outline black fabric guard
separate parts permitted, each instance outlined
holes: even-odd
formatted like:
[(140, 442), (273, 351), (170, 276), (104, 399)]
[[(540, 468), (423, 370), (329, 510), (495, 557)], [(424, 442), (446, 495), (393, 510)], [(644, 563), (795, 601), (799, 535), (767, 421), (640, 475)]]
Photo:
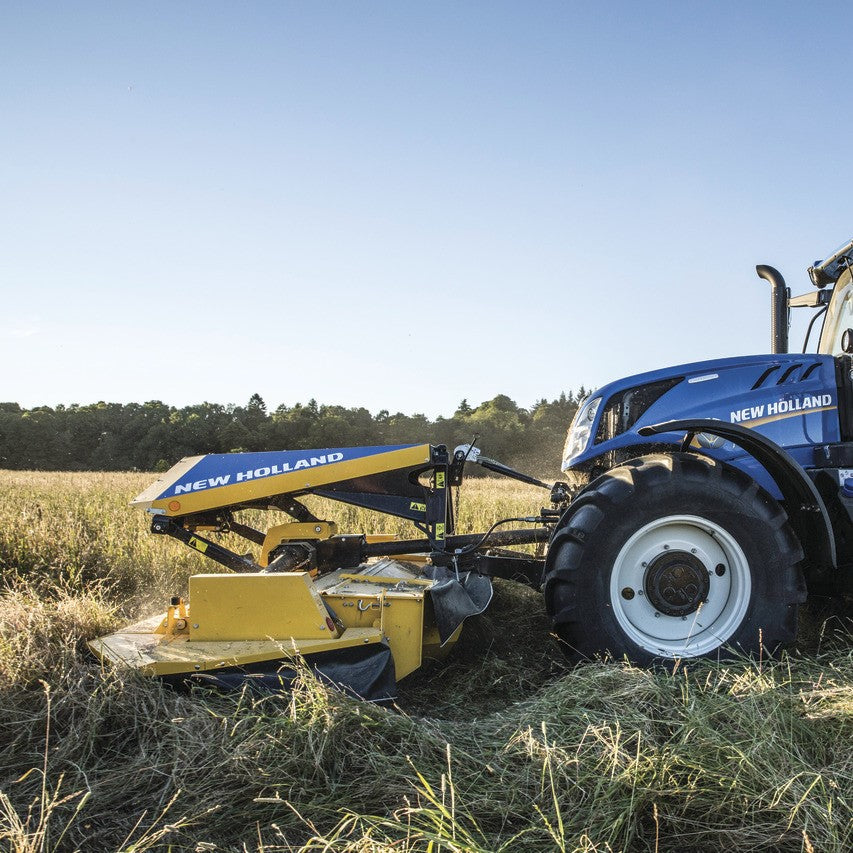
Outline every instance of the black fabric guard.
[(484, 612), (490, 603), (493, 593), (491, 580), (487, 577), (473, 572), (462, 572), (457, 576), (456, 572), (446, 568), (430, 566), (425, 568), (425, 573), (437, 582), (429, 591), (433, 606), (436, 625), (443, 646), (467, 617)]
[[(397, 697), (394, 663), (389, 646), (382, 642), (314, 654), (306, 657), (305, 662), (320, 680), (354, 698), (376, 702), (391, 701)], [(211, 671), (166, 678), (165, 681), (174, 685), (180, 682), (208, 686), (227, 691), (238, 690), (245, 685), (262, 694), (284, 692), (290, 689), (297, 676), (297, 670), (287, 662), (280, 659)]]

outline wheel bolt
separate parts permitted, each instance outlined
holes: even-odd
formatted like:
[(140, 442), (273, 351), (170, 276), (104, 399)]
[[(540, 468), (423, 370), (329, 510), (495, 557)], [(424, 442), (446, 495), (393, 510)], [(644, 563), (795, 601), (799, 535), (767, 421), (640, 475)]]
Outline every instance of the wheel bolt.
[(660, 613), (659, 612), (655, 612), (654, 615), (655, 618), (659, 618), (660, 617)]

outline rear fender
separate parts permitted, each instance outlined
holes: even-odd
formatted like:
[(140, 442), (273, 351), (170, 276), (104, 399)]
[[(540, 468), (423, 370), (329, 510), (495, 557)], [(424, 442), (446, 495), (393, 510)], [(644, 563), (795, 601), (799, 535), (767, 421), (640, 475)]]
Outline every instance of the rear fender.
[(637, 432), (646, 437), (668, 433), (686, 433), (681, 449), (687, 453), (695, 436), (700, 433), (710, 434), (731, 442), (744, 450), (761, 464), (776, 484), (784, 499), (790, 522), (810, 563), (821, 569), (836, 569), (837, 565), (835, 542), (827, 509), (814, 484), (805, 471), (783, 448), (754, 430), (742, 426), (709, 419), (677, 420), (641, 427)]

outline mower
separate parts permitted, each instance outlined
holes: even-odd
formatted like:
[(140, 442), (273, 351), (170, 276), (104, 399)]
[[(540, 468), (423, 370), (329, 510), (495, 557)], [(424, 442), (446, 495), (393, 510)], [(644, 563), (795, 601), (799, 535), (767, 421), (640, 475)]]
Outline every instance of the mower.
[[(509, 578), (539, 587), (545, 559), (512, 550), (507, 546), (546, 542), (562, 511), (553, 506), (525, 519), (504, 519), (485, 534), (456, 535), (452, 489), (461, 485), (465, 463), (475, 462), (495, 472), (548, 488), (547, 484), (480, 455), (478, 448), (465, 444), (450, 455), (445, 446), (426, 444), (275, 452), (214, 454), (183, 459), (131, 503), (152, 514), (151, 532), (173, 537), (231, 571), (191, 576), (188, 599), (172, 596), (166, 612), (89, 643), (97, 656), (176, 683), (197, 682), (230, 689), (248, 682), (258, 689), (275, 690), (290, 683), (297, 672), (291, 662), (299, 656), (321, 677), (352, 695), (379, 702), (396, 696), (396, 682), (420, 667), (425, 659), (442, 659), (457, 641), (465, 618), (484, 612), (492, 597), (491, 577)], [(421, 535), (407, 541), (389, 535), (340, 534), (336, 522), (315, 517), (300, 499), (309, 494), (407, 519)], [(238, 521), (236, 514), (247, 509), (283, 513), (291, 519), (262, 531)], [(257, 557), (239, 554), (210, 539), (210, 533), (233, 533), (257, 547)], [(566, 501), (567, 494), (560, 484), (551, 489), (557, 505)], [(497, 530), (509, 520), (534, 525), (523, 529)]]

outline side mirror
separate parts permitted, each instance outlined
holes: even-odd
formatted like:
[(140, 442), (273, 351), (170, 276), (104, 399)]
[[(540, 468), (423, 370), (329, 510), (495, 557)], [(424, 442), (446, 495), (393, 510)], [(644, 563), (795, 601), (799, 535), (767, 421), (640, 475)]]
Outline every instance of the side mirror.
[(841, 348), (844, 353), (849, 354), (853, 353), (853, 329), (848, 328), (842, 333), (841, 340)]

